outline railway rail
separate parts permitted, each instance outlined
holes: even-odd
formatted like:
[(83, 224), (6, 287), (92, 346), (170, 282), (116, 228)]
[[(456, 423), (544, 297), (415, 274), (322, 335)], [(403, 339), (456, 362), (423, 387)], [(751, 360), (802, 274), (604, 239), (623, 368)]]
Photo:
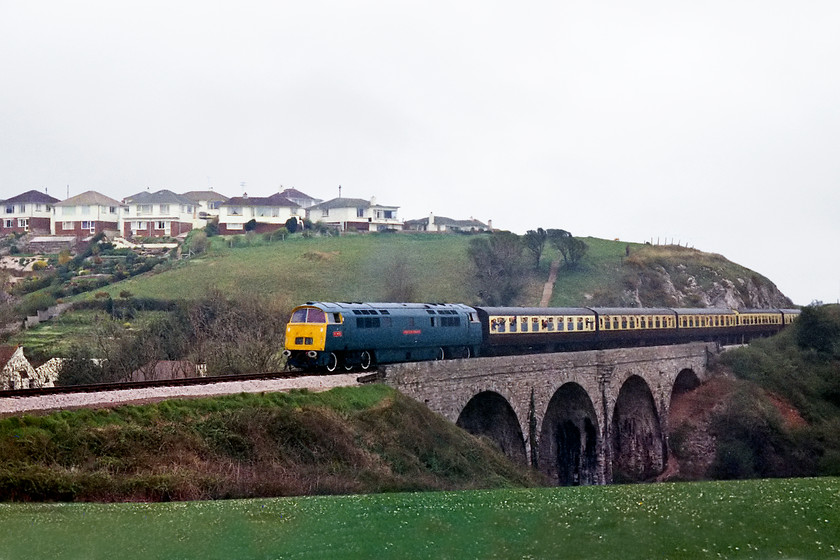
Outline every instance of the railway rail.
[(107, 383), (61, 387), (8, 390), (0, 391), (0, 416), (67, 409), (105, 407), (158, 401), (176, 398), (194, 398), (243, 393), (278, 392), (298, 389), (325, 390), (340, 386), (355, 386), (372, 380), (373, 376), (348, 373), (336, 375), (314, 375), (304, 372), (274, 372), (270, 373), (204, 377), (136, 382)]

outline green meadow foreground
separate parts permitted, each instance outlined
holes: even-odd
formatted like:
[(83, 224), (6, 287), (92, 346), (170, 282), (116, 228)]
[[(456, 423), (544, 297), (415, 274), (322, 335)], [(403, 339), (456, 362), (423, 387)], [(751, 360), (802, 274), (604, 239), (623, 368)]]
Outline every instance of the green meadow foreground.
[(0, 504), (0, 523), (4, 535), (0, 543), (0, 558), (532, 558), (840, 558), (840, 478), (820, 478), (564, 488), (415, 493), (194, 502), (99, 504)]

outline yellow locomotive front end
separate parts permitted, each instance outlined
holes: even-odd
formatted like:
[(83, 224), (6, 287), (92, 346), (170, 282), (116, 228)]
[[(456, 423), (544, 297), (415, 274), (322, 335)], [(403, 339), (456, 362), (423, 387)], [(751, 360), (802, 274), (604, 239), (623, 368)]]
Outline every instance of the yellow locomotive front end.
[(311, 304), (299, 306), (294, 309), (286, 329), (284, 354), (290, 366), (303, 369), (310, 369), (328, 365), (331, 352), (328, 343), (335, 345), (335, 341), (327, 341), (331, 337), (339, 341), (343, 334), (342, 329), (343, 319), (340, 313), (324, 309)]
[(321, 352), (325, 350), (327, 326), (327, 314), (319, 308), (308, 306), (300, 306), (294, 309), (290, 320), (286, 328), (285, 349), (289, 351), (310, 351)]

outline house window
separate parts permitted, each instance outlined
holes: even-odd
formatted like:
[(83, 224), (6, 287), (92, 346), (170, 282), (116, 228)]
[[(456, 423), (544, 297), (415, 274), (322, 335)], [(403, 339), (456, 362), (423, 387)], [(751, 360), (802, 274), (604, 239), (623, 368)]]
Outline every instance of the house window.
[(240, 206), (230, 206), (228, 209), (228, 215), (234, 216), (238, 216), (242, 215), (242, 207)]
[(229, 230), (243, 230), (244, 228), (244, 224), (238, 223), (229, 223), (231, 224), (226, 224), (226, 229)]
[(387, 219), (394, 219), (396, 218), (395, 213), (396, 212), (391, 210), (387, 210), (385, 211), (384, 212), (384, 218)]
[(158, 220), (156, 229), (166, 229), (167, 223), (168, 222), (160, 221), (159, 221)]
[(62, 215), (67, 216), (74, 216), (76, 212), (76, 208), (77, 207), (73, 206), (62, 207)]
[(138, 222), (133, 222), (134, 224), (133, 230), (139, 230), (146, 229), (147, 225), (148, 224), (144, 221), (136, 221)]
[(84, 215), (89, 215), (90, 213), (90, 206), (82, 206), (81, 209), (81, 214)]
[(6, 205), (5, 208), (5, 213), (8, 214), (13, 214), (14, 212), (14, 205)]
[(96, 230), (95, 229), (95, 222), (93, 221), (82, 221), (81, 224), (81, 228), (84, 229), (88, 229), (92, 231)]
[(111, 214), (115, 214), (116, 212), (116, 207), (114, 206), (110, 206), (109, 209), (109, 213)]
[(359, 218), (364, 217), (364, 208), (357, 208), (357, 217)]
[(19, 207), (19, 213), (25, 213), (26, 211), (26, 204), (20, 204)]
[(4, 227), (7, 228), (13, 228), (14, 226), (13, 227), (14, 220), (12, 219), (5, 219), (4, 222)]
[(28, 219), (26, 218), (20, 218), (16, 221), (18, 221), (18, 227), (23, 228), (28, 231)]
[(142, 215), (151, 214), (152, 212), (152, 205), (150, 204), (140, 204), (142, 205), (138, 205), (138, 209), (137, 211), (138, 215)]
[(328, 217), (329, 215), (329, 209), (323, 209), (322, 212), (322, 217)]
[(35, 211), (37, 212), (41, 212), (42, 210), (42, 204), (38, 203), (36, 203), (35, 207)]
[(160, 213), (163, 214), (168, 214), (169, 212), (169, 204), (160, 204)]

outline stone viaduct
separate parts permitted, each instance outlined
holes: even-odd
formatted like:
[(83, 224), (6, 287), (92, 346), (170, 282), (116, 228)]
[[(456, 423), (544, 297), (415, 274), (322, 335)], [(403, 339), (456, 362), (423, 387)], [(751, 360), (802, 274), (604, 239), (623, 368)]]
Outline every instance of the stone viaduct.
[(693, 388), (707, 379), (710, 357), (720, 351), (716, 343), (692, 343), (682, 345), (647, 347), (396, 364), (380, 367), (379, 376), (388, 384), (473, 433), (491, 438), (514, 460), (536, 467), (558, 485), (601, 484), (617, 481), (649, 480), (663, 472), (667, 461), (667, 431), (670, 403), (674, 394)]

